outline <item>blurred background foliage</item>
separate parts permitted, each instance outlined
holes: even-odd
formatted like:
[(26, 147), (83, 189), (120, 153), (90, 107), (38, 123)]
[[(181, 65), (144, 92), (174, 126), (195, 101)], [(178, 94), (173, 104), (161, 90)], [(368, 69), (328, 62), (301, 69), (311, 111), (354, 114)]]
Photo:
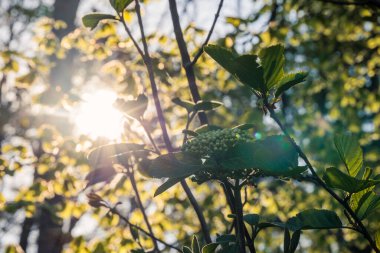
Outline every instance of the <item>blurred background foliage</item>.
[[(0, 188), (0, 251), (13, 252), (113, 252), (128, 252), (142, 244), (148, 249), (152, 242), (142, 235), (137, 236), (117, 217), (100, 208), (90, 207), (82, 190), (85, 185), (84, 178), (90, 169), (86, 160), (86, 154), (91, 148), (116, 141), (99, 136), (95, 138), (79, 133), (73, 115), (83, 99), (83, 94), (93, 91), (111, 90), (123, 97), (133, 98), (144, 91), (150, 99), (146, 117), (151, 131), (159, 146), (163, 146), (144, 66), (131, 41), (116, 23), (106, 21), (93, 31), (85, 30), (80, 22), (81, 15), (92, 10), (112, 13), (107, 1), (85, 1), (5, 0), (0, 2)], [(357, 135), (364, 150), (365, 164), (380, 173), (380, 88), (379, 83), (380, 47), (379, 4), (375, 1), (347, 4), (335, 1), (279, 0), (226, 0), (212, 38), (213, 43), (231, 48), (240, 53), (257, 52), (259, 48), (277, 43), (284, 43), (288, 70), (305, 70), (309, 72), (308, 81), (283, 95), (280, 108), (282, 119), (308, 155), (317, 169), (321, 170), (329, 166), (341, 166), (332, 141), (333, 133), (351, 131)], [(145, 0), (142, 5), (160, 96), (172, 141), (179, 148), (186, 121), (186, 112), (171, 102), (172, 97), (191, 99), (176, 42), (173, 35), (166, 0)], [(210, 58), (203, 54), (194, 68), (202, 98), (223, 101), (224, 107), (208, 113), (210, 123), (224, 127), (229, 127), (248, 122), (256, 125), (256, 133), (263, 136), (279, 132), (278, 128), (256, 105), (256, 98)], [(336, 210), (343, 220), (342, 210), (326, 193), (306, 182), (269, 180), (258, 181), (257, 188), (248, 187), (245, 212), (276, 216), (284, 220), (307, 208), (323, 208)], [(177, 186), (154, 199), (154, 191), (161, 182), (137, 175), (138, 186), (155, 234), (178, 246), (190, 243), (191, 235), (196, 234), (202, 240), (199, 224), (182, 188)], [(219, 1), (182, 0), (178, 2), (184, 34), (191, 56), (195, 55), (208, 32)], [(303, 233), (298, 252), (370, 252), (364, 239), (350, 231), (331, 230)], [(230, 212), (222, 196), (222, 190), (217, 183), (195, 184), (189, 181), (192, 189), (203, 210), (213, 235), (225, 233), (232, 223), (227, 216)], [(94, 190), (112, 205), (121, 202), (119, 209), (135, 224), (146, 226), (136, 204), (129, 181), (122, 175), (103, 187), (94, 186)], [(259, 252), (282, 252), (283, 234), (273, 229), (259, 235), (256, 245)], [(121, 140), (131, 142), (147, 142), (147, 138), (133, 121), (126, 120)], [(137, 20), (132, 7), (125, 13), (133, 34), (138, 34)], [(370, 217), (367, 225), (370, 231), (380, 230), (379, 211)], [(197, 22), (197, 16), (205, 17), (201, 24)], [(190, 129), (198, 128), (199, 122), (195, 121)]]

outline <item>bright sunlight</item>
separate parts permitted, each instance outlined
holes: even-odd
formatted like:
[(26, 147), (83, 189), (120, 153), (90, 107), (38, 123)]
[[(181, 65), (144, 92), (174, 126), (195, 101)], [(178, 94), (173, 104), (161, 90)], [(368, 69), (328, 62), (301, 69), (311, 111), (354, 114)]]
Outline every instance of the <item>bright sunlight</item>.
[(95, 93), (88, 93), (83, 96), (83, 101), (80, 105), (77, 113), (75, 119), (75, 123), (80, 134), (85, 134), (91, 136), (92, 138), (103, 137), (113, 140), (119, 139), (121, 137), (123, 126), (123, 116), (118, 110), (113, 107), (113, 104), (117, 97), (117, 95), (111, 91), (107, 90), (102, 90)]

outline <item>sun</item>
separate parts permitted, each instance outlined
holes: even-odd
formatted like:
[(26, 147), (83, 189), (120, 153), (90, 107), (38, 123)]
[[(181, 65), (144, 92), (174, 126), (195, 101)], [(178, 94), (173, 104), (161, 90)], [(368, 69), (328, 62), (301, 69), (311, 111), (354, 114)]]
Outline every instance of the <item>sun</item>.
[(83, 96), (83, 102), (80, 103), (74, 120), (78, 133), (90, 136), (91, 138), (104, 137), (114, 141), (122, 137), (123, 126), (123, 116), (113, 105), (117, 97), (116, 93), (108, 90), (104, 90), (93, 93), (88, 93)]

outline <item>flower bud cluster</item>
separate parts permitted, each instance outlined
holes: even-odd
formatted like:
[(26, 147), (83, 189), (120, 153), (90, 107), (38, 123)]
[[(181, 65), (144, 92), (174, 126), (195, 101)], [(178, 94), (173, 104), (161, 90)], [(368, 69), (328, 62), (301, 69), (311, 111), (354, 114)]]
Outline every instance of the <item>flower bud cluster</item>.
[(200, 134), (183, 145), (182, 150), (185, 152), (189, 152), (198, 156), (206, 158), (211, 157), (217, 158), (223, 155), (227, 151), (234, 146), (239, 142), (250, 142), (254, 141), (254, 137), (250, 135), (248, 131), (239, 129), (226, 129), (210, 131)]

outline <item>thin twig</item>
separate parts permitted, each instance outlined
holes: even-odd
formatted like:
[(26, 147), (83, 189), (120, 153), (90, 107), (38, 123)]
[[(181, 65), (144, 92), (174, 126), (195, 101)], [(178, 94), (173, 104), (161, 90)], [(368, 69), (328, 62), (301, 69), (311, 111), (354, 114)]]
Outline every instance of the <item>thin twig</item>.
[[(154, 235), (153, 230), (149, 221), (148, 216), (147, 216), (138, 190), (136, 181), (134, 175), (133, 171), (131, 171), (131, 168), (127, 167), (127, 174), (131, 182), (132, 187), (134, 191), (136, 197), (137, 203), (140, 209), (149, 232), (152, 235)], [(159, 251), (158, 247), (157, 242), (156, 240), (153, 240), (153, 242), (155, 250)]]
[[(167, 149), (171, 153), (173, 150), (166, 127), (164, 115), (161, 106), (158, 94), (157, 86), (155, 81), (152, 60), (150, 56), (143, 26), (142, 18), (139, 1), (135, 0), (136, 8), (135, 6), (142, 39), (145, 56), (144, 59), (148, 72), (151, 86), (154, 100), (157, 113), (161, 129), (162, 129), (164, 141)], [(202, 210), (191, 191), (185, 180), (181, 180), (181, 184), (189, 199), (196, 213), (200, 223), (205, 239), (207, 243), (211, 243), (211, 239), (208, 227), (203, 214)]]
[(144, 53), (145, 57), (144, 58), (144, 62), (147, 68), (150, 82), (154, 101), (156, 109), (159, 122), (161, 128), (163, 133), (163, 137), (165, 144), (169, 151), (173, 148), (172, 147), (166, 126), (165, 120), (161, 105), (158, 94), (158, 90), (157, 85), (155, 81), (152, 59), (150, 56), (146, 38), (143, 25), (140, 7), (140, 4), (138, 0), (135, 0), (136, 6), (136, 11), (141, 35), (141, 39), (143, 44)]
[(206, 243), (211, 243), (212, 241), (210, 236), (210, 232), (207, 224), (203, 215), (202, 210), (191, 191), (188, 185), (185, 180), (181, 180), (181, 185), (187, 195), (188, 198), (195, 211), (201, 226), (202, 232), (204, 236)]
[[(191, 63), (190, 57), (188, 52), (186, 43), (184, 39), (179, 19), (178, 11), (177, 7), (176, 0), (169, 0), (169, 5), (173, 26), (176, 39), (180, 53), (182, 61), (182, 65), (185, 71), (189, 86), (190, 92), (195, 103), (201, 99), (197, 85), (193, 67), (190, 63)], [(207, 116), (204, 112), (200, 112), (198, 115), (201, 125), (207, 124), (208, 122)]]
[(191, 122), (194, 118), (196, 114), (196, 112), (192, 112), (194, 113), (191, 113), (191, 115), (187, 114), (187, 121), (184, 134), (183, 143), (182, 145), (184, 145), (186, 142), (188, 138), (186, 137), (188, 136), (187, 131), (189, 128)]
[(116, 215), (118, 216), (131, 227), (132, 227), (140, 231), (152, 239), (168, 247), (178, 251), (178, 252), (182, 252), (183, 251), (179, 248), (170, 244), (169, 244), (162, 240), (156, 237), (150, 233), (139, 226), (136, 225), (131, 223), (131, 222), (118, 211), (116, 207), (111, 207), (107, 206), (107, 207), (111, 213)]
[(220, 0), (220, 2), (216, 13), (211, 27), (205, 40), (202, 45), (193, 59), (190, 63), (191, 66), (195, 65), (195, 64), (198, 60), (202, 54), (204, 50), (203, 50), (204, 48), (208, 43), (214, 30), (216, 24), (220, 14), (220, 12), (222, 8), (224, 0)]
[(373, 240), (368, 231), (360, 219), (348, 204), (331, 189), (330, 189), (318, 175), (315, 170), (308, 158), (302, 150), (291, 136), (278, 118), (273, 108), (265, 98), (264, 101), (264, 105), (268, 110), (272, 119), (275, 121), (282, 131), (287, 138), (296, 150), (299, 155), (305, 162), (308, 168), (314, 177), (316, 182), (323, 188), (335, 199), (343, 206), (348, 213), (354, 220), (359, 228), (358, 230), (367, 240), (375, 251), (375, 252), (379, 253), (380, 249), (377, 248), (376, 244)]
[(134, 38), (130, 30), (125, 21), (123, 11), (120, 16), (118, 13), (121, 22), (123, 25), (125, 30), (132, 41), (138, 52), (141, 56), (143, 59), (144, 61), (145, 57), (145, 56), (142, 50), (137, 42)]
[(144, 130), (150, 141), (157, 154), (160, 154), (161, 153), (156, 144), (154, 140), (145, 123), (143, 119), (142, 119), (139, 121)]

